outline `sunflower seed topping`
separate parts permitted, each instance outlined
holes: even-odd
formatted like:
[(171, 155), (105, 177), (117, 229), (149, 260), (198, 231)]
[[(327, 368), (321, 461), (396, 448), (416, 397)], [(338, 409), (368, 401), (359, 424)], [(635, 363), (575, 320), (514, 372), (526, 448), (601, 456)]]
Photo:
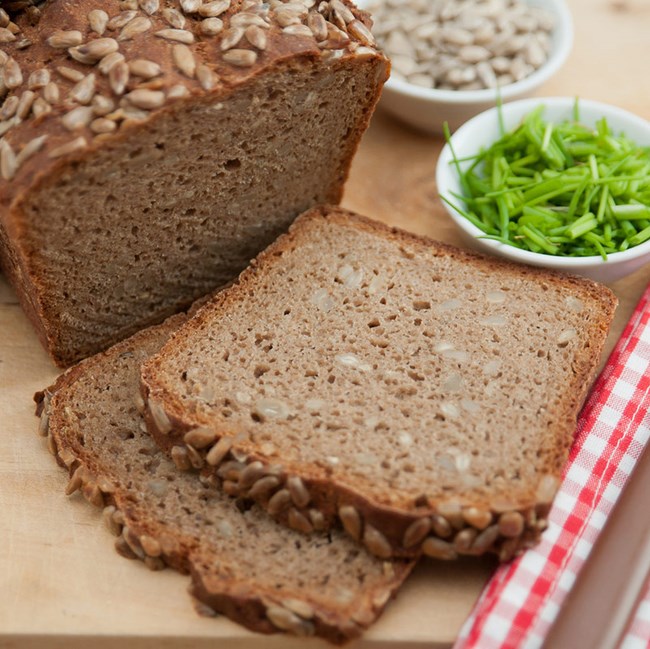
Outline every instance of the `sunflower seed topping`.
[(389, 558), (392, 554), (392, 549), (390, 544), (384, 535), (372, 526), (366, 523), (363, 536), (363, 542), (367, 549), (373, 554), (381, 558)]
[(102, 36), (106, 30), (109, 18), (108, 14), (104, 11), (99, 9), (94, 9), (89, 12), (88, 17), (89, 25), (91, 30), (96, 33), (100, 36)]
[(206, 65), (198, 65), (196, 72), (196, 76), (201, 86), (204, 90), (209, 91), (213, 89), (217, 84), (220, 78)]
[(0, 110), (0, 119), (7, 120), (14, 116), (17, 110), (19, 102), (19, 96), (13, 95), (6, 99)]
[(183, 29), (185, 25), (186, 21), (185, 17), (181, 13), (175, 9), (171, 8), (164, 8), (161, 13), (163, 18), (172, 28), (179, 29)]
[(347, 26), (348, 33), (351, 35), (364, 45), (373, 47), (375, 44), (375, 40), (370, 31), (360, 20), (352, 20)]
[(252, 498), (257, 498), (265, 496), (269, 492), (279, 486), (280, 480), (275, 476), (265, 476), (255, 482), (249, 491), (248, 495)]
[(236, 67), (250, 67), (255, 64), (257, 57), (257, 53), (251, 50), (239, 49), (233, 49), (224, 53), (223, 56), (224, 61)]
[(111, 53), (119, 51), (119, 44), (115, 39), (109, 38), (98, 38), (86, 44), (75, 47), (69, 48), (68, 52), (72, 58), (82, 63), (92, 65)]
[(277, 514), (288, 508), (291, 503), (291, 497), (289, 491), (286, 489), (281, 489), (274, 494), (269, 500), (267, 506), (268, 512), (273, 515)]
[(128, 62), (129, 70), (132, 75), (141, 77), (145, 79), (149, 79), (160, 75), (162, 72), (160, 65), (152, 61), (145, 59), (135, 59)]
[(310, 495), (302, 480), (299, 476), (290, 476), (287, 480), (286, 485), (290, 493), (292, 500), (296, 507), (303, 508), (309, 504), (310, 500)]
[(152, 23), (150, 19), (143, 16), (135, 18), (123, 27), (117, 39), (119, 41), (124, 41), (133, 39), (137, 35), (147, 32), (152, 27)]
[(65, 66), (57, 66), (57, 72), (63, 77), (68, 80), (75, 82), (79, 82), (84, 78), (85, 74), (78, 70)]
[(206, 461), (211, 466), (216, 466), (221, 463), (232, 447), (232, 437), (221, 437), (206, 455)]
[(155, 32), (155, 35), (166, 40), (187, 44), (191, 44), (195, 42), (194, 35), (189, 31), (182, 29), (175, 29), (165, 29)]
[(181, 8), (185, 14), (192, 14), (197, 12), (202, 4), (202, 0), (180, 0)]
[(105, 134), (114, 132), (118, 126), (114, 122), (108, 119), (100, 117), (91, 121), (90, 128), (94, 134)]
[(149, 15), (153, 15), (159, 10), (160, 4), (159, 0), (139, 0), (139, 5), (142, 10)]
[(15, 154), (11, 146), (5, 139), (0, 141), (0, 174), (4, 180), (12, 180), (18, 168)]
[(313, 38), (313, 33), (311, 29), (306, 25), (300, 24), (294, 24), (283, 28), (282, 31), (283, 33), (296, 36), (300, 36), (309, 38)]
[(113, 100), (103, 95), (96, 94), (92, 100), (92, 104), (95, 115), (100, 116), (104, 116), (112, 112), (115, 108), (115, 104)]
[(35, 117), (38, 117), (44, 114), (51, 112), (51, 108), (50, 104), (41, 97), (37, 97), (32, 107), (32, 111)]
[(119, 52), (114, 52), (109, 54), (101, 59), (98, 64), (97, 67), (103, 75), (108, 75), (112, 67), (118, 63), (125, 61), (124, 55)]
[(220, 16), (230, 8), (231, 0), (217, 0), (210, 2), (206, 2), (199, 7), (198, 12), (200, 15), (207, 18)]
[(80, 106), (73, 109), (64, 115), (62, 119), (62, 122), (65, 128), (72, 131), (88, 126), (93, 118), (93, 108), (86, 106)]
[(28, 88), (31, 90), (36, 90), (44, 87), (51, 81), (51, 76), (49, 70), (41, 68), (36, 70), (31, 73), (28, 79)]
[(88, 142), (86, 142), (86, 137), (81, 136), (51, 150), (47, 155), (51, 158), (59, 158), (70, 153), (84, 149), (88, 146)]
[(223, 33), (221, 42), (220, 47), (222, 51), (226, 51), (232, 48), (238, 44), (244, 36), (246, 30), (242, 27), (231, 27)]
[(117, 30), (122, 28), (137, 16), (137, 11), (134, 9), (124, 11), (114, 17), (108, 21), (107, 26), (109, 30)]
[(422, 550), (425, 555), (433, 558), (449, 560), (457, 558), (457, 553), (452, 544), (446, 541), (433, 537), (429, 537), (422, 543)]
[(172, 49), (172, 56), (174, 63), (183, 74), (189, 78), (194, 78), (196, 73), (196, 62), (191, 49), (184, 44), (175, 44)]
[(112, 90), (116, 95), (122, 95), (124, 92), (129, 79), (129, 69), (127, 64), (123, 61), (121, 61), (111, 67), (108, 75), (109, 79), (109, 83)]
[(165, 96), (164, 92), (144, 89), (136, 89), (127, 94), (126, 97), (130, 103), (139, 108), (146, 110), (150, 110), (162, 106), (165, 101)]
[(287, 520), (289, 527), (305, 534), (310, 534), (313, 530), (313, 526), (305, 515), (295, 508), (291, 508), (288, 513)]
[(420, 518), (413, 522), (405, 531), (402, 543), (405, 548), (410, 548), (419, 544), (427, 535), (431, 529), (431, 518)]
[(23, 75), (19, 65), (13, 58), (9, 58), (5, 64), (2, 78), (6, 87), (11, 90), (20, 86), (23, 82)]
[(248, 41), (252, 46), (261, 51), (265, 50), (267, 46), (267, 39), (266, 34), (263, 29), (255, 25), (251, 25), (245, 29), (245, 36)]
[(95, 74), (91, 73), (76, 85), (74, 86), (69, 95), (69, 98), (78, 103), (84, 105), (86, 105), (90, 103), (95, 93), (96, 81)]
[(347, 505), (339, 507), (338, 514), (344, 528), (351, 537), (357, 541), (361, 539), (362, 522), (358, 511), (353, 506)]
[(312, 12), (308, 15), (307, 24), (312, 32), (314, 37), (318, 42), (323, 41), (327, 38), (327, 23), (323, 16), (316, 12)]
[(202, 20), (199, 26), (202, 33), (209, 36), (216, 35), (220, 33), (223, 29), (223, 21), (218, 18), (214, 17)]
[(311, 619), (315, 616), (315, 612), (312, 606), (305, 601), (291, 598), (292, 599), (286, 599), (281, 602), (282, 606), (304, 619)]
[(46, 41), (49, 46), (56, 49), (67, 49), (76, 46), (83, 44), (83, 36), (81, 32), (76, 30), (67, 31), (59, 30), (51, 34), (49, 38)]

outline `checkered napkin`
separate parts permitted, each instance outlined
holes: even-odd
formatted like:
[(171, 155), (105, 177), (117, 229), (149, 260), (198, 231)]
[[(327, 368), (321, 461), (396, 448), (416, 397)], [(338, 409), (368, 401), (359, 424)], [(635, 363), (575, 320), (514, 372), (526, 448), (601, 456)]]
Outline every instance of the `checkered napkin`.
[[(540, 647), (556, 615), (594, 543), (650, 436), (650, 285), (638, 305), (622, 336), (597, 381), (581, 414), (575, 441), (564, 474), (564, 478), (549, 515), (549, 525), (539, 545), (509, 564), (500, 567), (487, 585), (462, 629), (454, 649), (536, 649)], [(650, 586), (628, 629), (621, 649), (647, 649), (650, 645)]]

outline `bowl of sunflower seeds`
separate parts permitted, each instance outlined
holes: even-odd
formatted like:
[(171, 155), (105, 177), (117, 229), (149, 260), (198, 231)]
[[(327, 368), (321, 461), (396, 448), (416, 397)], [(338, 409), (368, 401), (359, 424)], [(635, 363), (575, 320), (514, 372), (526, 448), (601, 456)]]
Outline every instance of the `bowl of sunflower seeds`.
[(494, 106), (498, 101), (507, 102), (529, 96), (557, 72), (566, 60), (573, 45), (573, 27), (571, 15), (565, 0), (360, 0), (357, 4), (371, 14), (374, 22), (373, 33), (377, 41), (391, 60), (392, 67), (391, 76), (385, 86), (380, 106), (401, 120), (422, 131), (440, 134), (446, 121), (453, 131), (473, 116)]

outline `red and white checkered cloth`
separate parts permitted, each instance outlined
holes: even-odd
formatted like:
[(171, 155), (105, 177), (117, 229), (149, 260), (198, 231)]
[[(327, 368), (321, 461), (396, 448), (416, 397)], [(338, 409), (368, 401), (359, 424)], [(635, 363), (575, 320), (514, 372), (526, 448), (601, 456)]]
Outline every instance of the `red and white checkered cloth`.
[[(539, 545), (509, 564), (500, 567), (487, 585), (462, 629), (454, 649), (535, 649), (540, 647), (564, 600), (650, 436), (650, 285), (638, 305), (593, 389), (581, 414), (575, 441), (564, 474), (564, 478), (549, 515), (549, 525)], [(650, 645), (650, 586), (626, 634), (621, 649), (648, 649)]]

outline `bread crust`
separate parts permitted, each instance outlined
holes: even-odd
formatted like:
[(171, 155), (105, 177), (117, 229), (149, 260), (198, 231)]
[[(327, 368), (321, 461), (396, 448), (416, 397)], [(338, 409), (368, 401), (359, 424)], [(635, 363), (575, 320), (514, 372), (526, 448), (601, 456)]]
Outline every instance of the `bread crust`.
[[(589, 347), (574, 360), (572, 380), (564, 392), (564, 400), (557, 412), (553, 447), (545, 449), (545, 470), (537, 482), (507, 505), (485, 499), (469, 502), (451, 497), (444, 502), (402, 503), (392, 505), (365, 497), (362, 492), (335, 480), (322, 468), (287, 462), (283, 463), (278, 490), (284, 489), (290, 480), (299, 479), (309, 495), (309, 507), (320, 511), (325, 528), (341, 523), (353, 537), (379, 556), (417, 557), (423, 553), (439, 558), (454, 558), (460, 554), (480, 554), (491, 551), (504, 561), (535, 544), (546, 525), (546, 519), (572, 440), (578, 414), (593, 380), (617, 302), (616, 297), (609, 289), (590, 280), (524, 266), (462, 250), (376, 222), (334, 206), (322, 206), (301, 215), (288, 232), (255, 259), (236, 284), (209, 303), (163, 347), (160, 353), (145, 363), (142, 369), (142, 393), (146, 406), (145, 417), (148, 428), (160, 447), (168, 453), (177, 445), (184, 446), (184, 434), (197, 427), (208, 426), (220, 437), (234, 439), (231, 451), (222, 458), (222, 462), (234, 460), (248, 464), (259, 462), (270, 470), (267, 460), (253, 444), (235, 441), (238, 429), (230, 429), (222, 423), (206, 421), (189, 411), (161, 377), (159, 360), (183, 346), (184, 339), (207, 323), (218, 313), (227, 313), (229, 307), (246, 298), (250, 288), (270, 264), (275, 264), (284, 252), (299, 244), (304, 224), (311, 220), (322, 219), (360, 229), (393, 241), (423, 248), (437, 256), (448, 256), (467, 264), (477, 264), (491, 271), (564, 287), (590, 304), (597, 312)], [(289, 508), (276, 512), (270, 501), (271, 491), (255, 499), (281, 522), (290, 526)], [(204, 465), (203, 472), (212, 475), (219, 467)], [(210, 448), (199, 451), (204, 460)]]
[[(0, 138), (9, 149), (8, 158), (13, 159), (44, 136), (42, 144), (14, 170), (0, 176), (0, 266), (7, 275), (39, 337), (58, 365), (63, 367), (100, 349), (64, 350), (58, 342), (64, 325), (52, 306), (46, 279), (33, 262), (42, 252), (31, 243), (29, 236), (31, 226), (25, 210), (26, 201), (41, 188), (53, 186), (61, 176), (73, 173), (76, 165), (92, 159), (96, 152), (129, 139), (136, 143), (140, 133), (155, 121), (162, 120), (196, 102), (220, 102), (245, 89), (259, 77), (275, 70), (297, 66), (307, 69), (335, 71), (347, 66), (365, 66), (368, 76), (376, 79), (375, 91), (354, 131), (350, 133), (341, 161), (337, 183), (330, 189), (328, 201), (339, 202), (353, 155), (368, 124), (389, 69), (388, 59), (349, 29), (346, 45), (333, 50), (312, 37), (287, 33), (270, 15), (264, 50), (256, 50), (243, 36), (237, 48), (256, 54), (256, 61), (247, 68), (234, 65), (224, 58), (232, 48), (222, 52), (223, 41), (233, 20), (251, 12), (242, 0), (234, 0), (219, 18), (225, 27), (218, 35), (203, 34), (201, 14), (185, 14), (182, 32), (194, 42), (177, 41), (157, 35), (172, 28), (162, 12), (179, 4), (163, 0), (158, 11), (148, 15), (135, 1), (132, 20), (148, 21), (151, 25), (144, 33), (123, 39), (125, 27), (106, 28), (100, 35), (89, 28), (89, 11), (101, 9), (112, 19), (123, 15), (125, 3), (118, 0), (80, 0), (76, 2), (50, 2), (42, 6), (40, 19), (34, 26), (26, 13), (15, 18), (20, 31), (15, 41), (2, 45), (8, 58), (19, 66), (23, 82), (9, 94), (18, 98), (31, 91), (43, 103), (46, 91), (32, 75), (44, 72), (59, 89), (60, 99), (38, 114), (31, 109)], [(101, 61), (86, 64), (71, 58), (70, 49), (47, 44), (58, 32), (81, 33), (84, 45), (104, 38), (117, 44), (127, 63), (142, 59), (159, 65), (161, 73), (148, 80), (131, 73), (126, 88), (117, 93), (109, 73), (102, 72)], [(87, 120), (71, 131), (62, 119), (74, 108), (94, 107), (94, 101), (82, 104), (70, 98), (76, 84), (59, 73), (62, 67), (86, 78), (94, 74), (94, 98), (101, 96), (113, 102), (113, 109), (105, 118), (98, 107), (92, 121)], [(185, 300), (156, 314), (150, 321), (136, 323), (117, 332), (105, 345), (111, 345), (140, 328), (160, 321), (178, 309), (187, 308), (196, 295), (188, 295)], [(193, 57), (197, 68), (189, 77), (179, 66), (175, 46), (186, 47)], [(163, 104), (152, 106), (130, 98), (134, 90), (156, 93), (156, 101), (164, 95)], [(370, 26), (369, 16), (346, 1), (342, 3), (361, 26)], [(118, 127), (110, 133), (98, 132), (94, 125), (97, 118), (112, 120)], [(80, 147), (55, 157), (56, 151), (73, 142), (82, 142)], [(0, 130), (12, 120), (0, 118)], [(306, 14), (300, 24), (308, 22)]]
[[(305, 592), (295, 592), (292, 597), (314, 608), (313, 617), (287, 616), (287, 626), (274, 625), (269, 616), (268, 608), (286, 610), (287, 596), (254, 581), (242, 582), (226, 574), (222, 576), (201, 568), (204, 557), (192, 538), (169, 532), (164, 523), (159, 523), (145, 511), (120, 480), (97, 461), (92, 449), (78, 443), (73, 421), (65, 414), (76, 383), (88, 376), (106, 372), (112, 358), (134, 352), (152, 336), (160, 337), (162, 331), (167, 335), (185, 321), (186, 317), (180, 313), (160, 325), (143, 331), (104, 352), (79, 363), (58, 378), (55, 384), (35, 395), (36, 413), (41, 419), (40, 431), (47, 439), (49, 448), (59, 465), (66, 469), (71, 479), (66, 492), (70, 495), (78, 489), (90, 503), (112, 513), (109, 525), (117, 533), (116, 550), (125, 558), (142, 560), (153, 571), (169, 566), (191, 577), (190, 593), (200, 602), (199, 612), (206, 614), (222, 613), (234, 621), (254, 631), (269, 634), (283, 631), (299, 635), (315, 635), (337, 644), (342, 644), (360, 635), (381, 613), (413, 568), (414, 562), (386, 562), (383, 583), (356, 593), (348, 613), (343, 615), (339, 607), (328, 608), (305, 600)], [(152, 555), (146, 551), (152, 546), (157, 550)], [(260, 565), (261, 575), (265, 566)], [(79, 483), (71, 487), (77, 478)]]

